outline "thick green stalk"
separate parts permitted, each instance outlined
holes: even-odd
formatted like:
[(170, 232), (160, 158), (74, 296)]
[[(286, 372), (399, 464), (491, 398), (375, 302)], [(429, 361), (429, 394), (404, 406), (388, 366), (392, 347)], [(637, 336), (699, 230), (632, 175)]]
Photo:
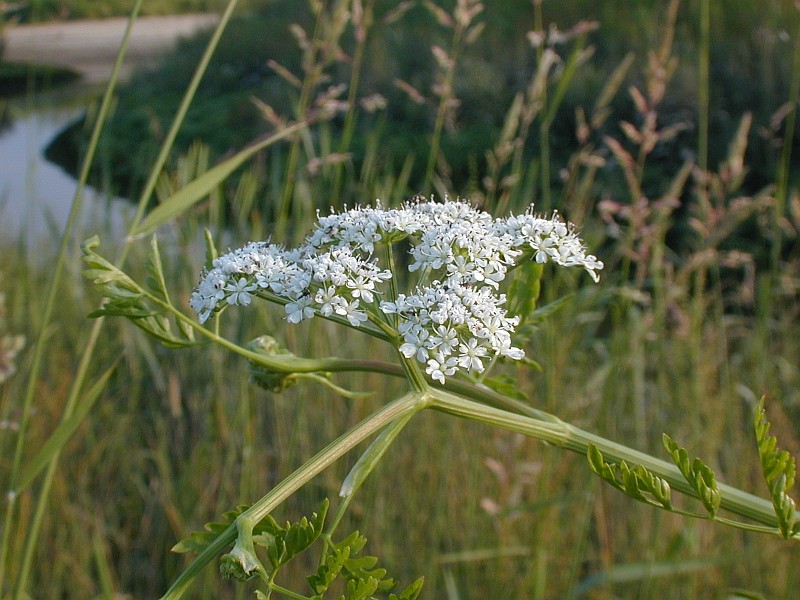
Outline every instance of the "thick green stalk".
[[(468, 400), (440, 390), (431, 390), (433, 400), (431, 408), (456, 416), (517, 432), (548, 442), (552, 445), (585, 455), (592, 443), (610, 460), (619, 462), (623, 460), (632, 465), (641, 465), (668, 482), (674, 489), (691, 496), (696, 495), (675, 465), (585, 431), (564, 422), (547, 422), (511, 413)], [(769, 501), (724, 484), (718, 484), (721, 494), (721, 507), (736, 514), (777, 529), (778, 523), (772, 505)]]
[[(295, 492), (357, 445), (378, 432), (393, 421), (415, 413), (427, 406), (431, 399), (429, 395), (417, 393), (409, 393), (383, 407), (331, 443), (279, 484), (241, 515), (240, 519), (248, 520), (253, 523), (258, 523)], [(237, 534), (237, 527), (235, 523), (218, 536), (214, 542), (205, 549), (179, 577), (164, 595), (161, 600), (176, 600), (182, 597), (202, 569), (233, 542)]]

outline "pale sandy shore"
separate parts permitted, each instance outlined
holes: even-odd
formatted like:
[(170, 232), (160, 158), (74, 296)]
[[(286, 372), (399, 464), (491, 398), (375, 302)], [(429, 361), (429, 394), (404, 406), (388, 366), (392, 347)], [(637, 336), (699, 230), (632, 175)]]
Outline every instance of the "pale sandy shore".
[[(127, 24), (125, 17), (101, 20), (60, 22), (37, 25), (20, 25), (8, 27), (3, 35), (4, 43), (3, 60), (10, 62), (40, 63), (66, 67), (81, 74), (85, 81), (94, 83), (108, 80)], [(212, 26), (217, 22), (218, 16), (206, 14), (146, 17), (139, 18), (134, 25), (121, 76), (125, 77), (136, 67), (154, 64), (160, 56), (172, 49), (180, 38)]]

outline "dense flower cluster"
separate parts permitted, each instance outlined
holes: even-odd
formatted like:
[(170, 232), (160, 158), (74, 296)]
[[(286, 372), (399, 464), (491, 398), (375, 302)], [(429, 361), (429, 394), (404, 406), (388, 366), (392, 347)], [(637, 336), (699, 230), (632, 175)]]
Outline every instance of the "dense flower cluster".
[[(562, 266), (582, 266), (597, 282), (602, 263), (589, 254), (571, 225), (564, 223), (557, 214), (550, 218), (538, 217), (530, 210), (524, 214), (496, 219), (466, 203), (450, 201), (443, 203), (416, 199), (396, 209), (362, 207), (318, 218), (318, 223), (302, 247), (292, 250), (266, 242), (252, 243), (217, 258), (192, 295), (190, 303), (203, 323), (214, 311), (226, 305), (249, 305), (254, 294), (277, 298), (284, 302), (287, 320), (294, 324), (315, 315), (342, 317), (355, 327), (371, 319), (396, 330), (403, 340), (399, 350), (407, 358), (417, 358), (431, 377), (441, 382), (458, 370), (481, 372), (487, 359), (498, 356), (520, 359), (525, 353), (512, 345), (511, 336), (519, 322), (503, 308), (507, 298), (498, 290), (510, 267), (522, 260), (551, 261)], [(408, 271), (420, 274), (415, 289), (390, 297), (388, 282), (394, 276), (390, 270), (379, 266), (375, 246), (403, 241), (409, 243)]]

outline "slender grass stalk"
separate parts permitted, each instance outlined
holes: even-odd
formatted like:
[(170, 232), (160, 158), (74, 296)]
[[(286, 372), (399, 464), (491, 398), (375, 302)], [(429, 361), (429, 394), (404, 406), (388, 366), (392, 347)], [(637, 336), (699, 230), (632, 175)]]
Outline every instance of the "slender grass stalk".
[[(137, 203), (137, 209), (129, 229), (133, 231), (142, 219), (155, 189), (158, 179), (171, 152), (176, 138), (201, 81), (204, 76), (211, 59), (215, 52), (221, 37), (237, 5), (240, 0), (229, 0), (225, 10), (221, 16), (216, 28), (196, 68), (192, 78), (185, 91), (183, 97), (170, 128), (161, 145), (160, 150), (151, 168), (150, 173)], [(118, 259), (118, 264), (123, 264), (131, 244), (125, 243)]]
[(774, 203), (772, 241), (770, 257), (771, 261), (771, 286), (777, 289), (779, 284), (781, 252), (783, 239), (781, 223), (784, 217), (787, 202), (789, 178), (791, 167), (792, 150), (794, 143), (796, 116), (800, 99), (800, 19), (796, 16), (797, 26), (794, 36), (794, 51), (792, 63), (792, 74), (790, 87), (789, 100), (792, 106), (786, 117), (781, 154), (777, 175)]
[[(136, 213), (129, 227), (129, 232), (134, 231), (144, 214), (160, 174), (172, 148), (175, 138), (221, 36), (239, 0), (230, 0), (224, 12), (189, 85), (170, 129), (164, 141), (139, 200)], [(90, 142), (90, 150), (84, 158), (78, 188), (62, 243), (57, 263), (60, 275), (66, 255), (66, 250), (80, 207), (83, 192), (102, 128), (113, 97), (112, 92), (116, 84), (127, 47), (129, 36), (142, 2), (137, 0), (129, 20), (128, 25), (101, 108), (102, 120), (99, 116)], [(54, 453), (48, 466), (38, 498), (32, 522), (28, 530), (22, 564), (16, 587), (15, 599), (20, 600), (25, 592), (40, 529), (49, 498), (49, 494), (60, 457), (60, 449)], [(92, 361), (94, 351), (104, 320), (99, 318), (94, 324), (82, 353), (80, 362), (62, 414), (62, 420), (68, 419), (73, 413), (84, 384), (85, 378)], [(30, 401), (26, 400), (26, 406), (30, 407), (35, 382), (38, 378), (38, 367), (43, 357), (43, 344), (37, 344), (34, 365), (29, 382)], [(46, 307), (44, 323), (49, 322), (56, 294), (57, 278), (53, 277)], [(117, 260), (118, 265), (124, 263), (132, 239), (129, 233)], [(2, 553), (0, 559), (4, 564), (7, 551), (7, 536), (4, 532)], [(13, 501), (6, 512), (13, 517)], [(10, 517), (7, 521), (7, 531), (11, 522)], [(8, 497), (13, 496), (13, 488)]]
[[(311, 42), (304, 61), (306, 65), (306, 75), (303, 80), (295, 112), (298, 120), (306, 119), (311, 99), (311, 95), (322, 73), (323, 65), (317, 63), (317, 53), (324, 27), (323, 26), (325, 7), (319, 5)], [(295, 187), (297, 165), (300, 158), (300, 136), (295, 136), (292, 141), (284, 174), (284, 182), (275, 223), (275, 232), (283, 234), (286, 230), (291, 210), (291, 203)]]
[(709, 98), (710, 28), (710, 0), (700, 0), (700, 45), (698, 57), (698, 152), (697, 162), (699, 169), (706, 172), (708, 165)]
[[(549, 123), (541, 121), (539, 131), (539, 157), (540, 175), (539, 179), (541, 195), (540, 201), (543, 212), (547, 212), (551, 210), (550, 184), (550, 154), (549, 131)], [(542, 9), (542, 1), (534, 1), (534, 27), (536, 32), (544, 32)], [(547, 106), (548, 101), (547, 84), (542, 89), (541, 101), (543, 106)], [(537, 49), (537, 54), (540, 65), (544, 50), (541, 45)]]
[(442, 85), (442, 91), (439, 102), (430, 145), (430, 149), (423, 182), (423, 188), (424, 194), (430, 193), (433, 183), (434, 173), (439, 154), (445, 118), (448, 110), (448, 106), (453, 96), (452, 87), (455, 75), (455, 70), (461, 47), (461, 41), (464, 32), (461, 24), (457, 22), (454, 31), (449, 58), (449, 65), (445, 72), (444, 81)]
[[(362, 22), (357, 25), (356, 37), (357, 43), (353, 54), (350, 80), (348, 88), (348, 107), (338, 148), (339, 154), (344, 154), (349, 150), (355, 129), (358, 88), (369, 29), (372, 21), (373, 5), (373, 0), (368, 0), (363, 11)], [(331, 205), (338, 210), (341, 206), (341, 198), (345, 166), (340, 163), (335, 166), (333, 189), (331, 197)]]
[[(22, 407), (22, 415), (12, 465), (7, 502), (5, 525), (0, 550), (0, 589), (4, 589), (5, 569), (16, 502), (16, 485), (22, 460), (25, 439), (32, 410), (33, 400), (46, 346), (45, 341), (52, 318), (68, 252), (68, 246), (82, 207), (84, 191), (87, 184), (90, 167), (97, 149), (100, 135), (111, 108), (114, 90), (118, 81), (122, 65), (128, 46), (132, 29), (142, 4), (142, 0), (137, 0), (131, 11), (110, 78), (95, 122), (81, 169), (67, 222), (61, 240), (55, 264), (50, 279), (39, 333), (36, 341)], [(27, 539), (31, 550), (26, 552), (17, 586), (17, 597), (21, 597), (24, 591), (30, 566), (30, 556), (37, 537), (38, 525), (43, 511), (37, 510), (33, 530)], [(42, 496), (46, 495), (47, 491), (43, 489)]]

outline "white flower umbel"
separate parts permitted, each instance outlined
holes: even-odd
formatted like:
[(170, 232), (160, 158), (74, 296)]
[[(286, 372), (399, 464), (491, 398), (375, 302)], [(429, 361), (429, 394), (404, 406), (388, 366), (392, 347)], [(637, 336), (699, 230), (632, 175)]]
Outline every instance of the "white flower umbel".
[[(603, 263), (588, 253), (572, 225), (562, 221), (557, 213), (548, 219), (534, 214), (530, 208), (525, 214), (496, 218), (461, 201), (436, 202), (416, 199), (396, 209), (363, 207), (319, 217), (317, 224), (302, 246), (292, 251), (268, 242), (251, 243), (216, 259), (191, 296), (190, 303), (202, 322), (227, 305), (250, 305), (253, 295), (284, 304), (287, 321), (294, 324), (317, 315), (341, 319), (355, 328), (369, 321), (396, 339), (399, 352), (407, 359), (416, 359), (432, 378), (441, 382), (458, 371), (478, 373), (485, 369), (484, 362), (498, 356), (520, 360), (525, 353), (511, 344), (519, 319), (508, 315), (500, 288), (510, 268), (526, 260), (583, 267), (596, 282)], [(394, 277), (390, 265), (380, 265), (379, 257), (389, 256), (384, 249), (404, 240), (408, 249), (407, 270), (416, 275), (416, 283), (404, 293), (392, 293), (398, 280), (411, 279)]]

